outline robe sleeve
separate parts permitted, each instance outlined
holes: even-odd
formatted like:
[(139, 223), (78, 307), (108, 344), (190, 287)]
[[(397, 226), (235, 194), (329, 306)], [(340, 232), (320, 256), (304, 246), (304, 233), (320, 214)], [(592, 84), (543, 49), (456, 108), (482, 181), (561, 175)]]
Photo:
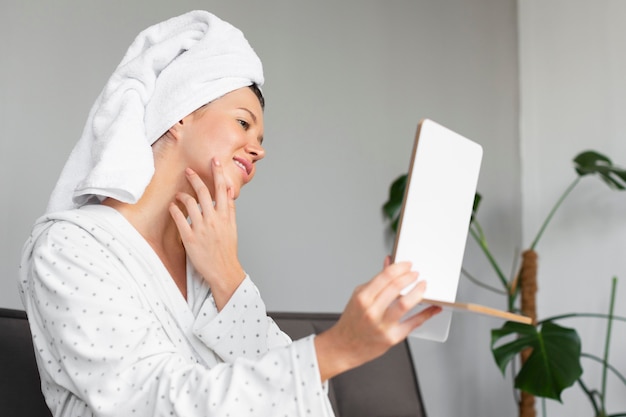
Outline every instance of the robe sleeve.
[(272, 319), (267, 316), (265, 306), (256, 287), (247, 275), (224, 308), (218, 314), (212, 299), (208, 299), (202, 307), (194, 324), (194, 334), (201, 340), (225, 362), (231, 362), (240, 357), (255, 358), (265, 353), (271, 348), (288, 345), (291, 341), (289, 337), (281, 331)]
[[(225, 309), (210, 319), (199, 318), (194, 325), (194, 333), (224, 361), (210, 367), (198, 360), (183, 344), (164, 329), (164, 324), (144, 299), (145, 293), (118, 256), (108, 250), (107, 245), (95, 238), (86, 230), (68, 222), (57, 222), (38, 239), (23, 265), (26, 278), (22, 280), (23, 297), (30, 323), (46, 401), (58, 416), (151, 416), (219, 417), (274, 416), (333, 416), (320, 376), (312, 336), (288, 344), (274, 323), (265, 317), (265, 307), (258, 304), (258, 312), (248, 312), (260, 298), (250, 279), (244, 281)], [(255, 332), (250, 333), (251, 326), (261, 332), (263, 328), (268, 336), (263, 342), (243, 342), (243, 337), (257, 339)]]

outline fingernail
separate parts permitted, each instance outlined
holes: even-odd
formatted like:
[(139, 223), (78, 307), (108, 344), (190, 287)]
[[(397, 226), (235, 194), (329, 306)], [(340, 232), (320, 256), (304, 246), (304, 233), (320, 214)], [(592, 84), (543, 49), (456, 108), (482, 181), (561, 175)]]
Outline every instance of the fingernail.
[(215, 165), (215, 166), (219, 166), (221, 165), (220, 161), (216, 158), (214, 158), (213, 161)]

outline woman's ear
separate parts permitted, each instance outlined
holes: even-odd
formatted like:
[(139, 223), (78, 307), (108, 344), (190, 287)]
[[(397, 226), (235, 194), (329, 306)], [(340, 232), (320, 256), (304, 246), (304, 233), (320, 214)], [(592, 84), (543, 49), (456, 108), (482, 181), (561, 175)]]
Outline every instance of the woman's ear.
[(180, 140), (182, 136), (183, 130), (184, 127), (186, 122), (185, 119), (181, 119), (168, 130), (167, 134), (171, 137), (177, 140)]
[(204, 106), (191, 113), (181, 119), (169, 129), (167, 133), (177, 140), (179, 140), (182, 138), (185, 131), (193, 127), (194, 119), (197, 115), (199, 110), (204, 109)]

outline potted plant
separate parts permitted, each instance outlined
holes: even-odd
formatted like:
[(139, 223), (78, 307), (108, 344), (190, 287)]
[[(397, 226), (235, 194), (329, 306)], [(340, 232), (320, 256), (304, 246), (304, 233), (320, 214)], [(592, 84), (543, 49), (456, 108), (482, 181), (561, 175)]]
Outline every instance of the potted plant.
[[(509, 322), (491, 332), (491, 348), (496, 363), (502, 372), (510, 365), (515, 376), (514, 383), (520, 394), (518, 401), (520, 417), (535, 417), (535, 396), (545, 398), (560, 400), (562, 391), (577, 383), (590, 402), (596, 417), (611, 417), (626, 416), (626, 412), (609, 414), (606, 409), (606, 388), (608, 372), (612, 373), (626, 386), (626, 377), (609, 364), (609, 349), (613, 323), (617, 321), (626, 322), (626, 317), (614, 316), (614, 311), (617, 277), (612, 279), (610, 303), (606, 313), (570, 313), (538, 320), (536, 312), (537, 270), (537, 255), (536, 248), (548, 225), (561, 205), (584, 177), (597, 177), (614, 190), (626, 190), (626, 170), (613, 165), (610, 159), (596, 151), (585, 151), (576, 156), (573, 161), (577, 176), (558, 199), (542, 224), (530, 247), (521, 253), (521, 265), (514, 277), (506, 277), (488, 246), (486, 236), (477, 217), (477, 213), (481, 200), (480, 194), (476, 193), (469, 232), (484, 254), (499, 280), (502, 288), (495, 288), (477, 279), (463, 268), (463, 274), (473, 282), (484, 288), (501, 293), (506, 297), (509, 311), (523, 314), (533, 319), (532, 325)], [(604, 351), (602, 357), (582, 351), (580, 338), (575, 329), (560, 326), (557, 322), (574, 317), (588, 317), (606, 320), (606, 331)], [(397, 230), (401, 205), (405, 193), (407, 178), (406, 174), (398, 177), (390, 186), (388, 199), (383, 206), (383, 211), (393, 232)], [(582, 357), (598, 362), (602, 368), (602, 382), (600, 389), (592, 389), (582, 380), (583, 369), (580, 362)], [(517, 372), (514, 358), (520, 356), (521, 367)]]

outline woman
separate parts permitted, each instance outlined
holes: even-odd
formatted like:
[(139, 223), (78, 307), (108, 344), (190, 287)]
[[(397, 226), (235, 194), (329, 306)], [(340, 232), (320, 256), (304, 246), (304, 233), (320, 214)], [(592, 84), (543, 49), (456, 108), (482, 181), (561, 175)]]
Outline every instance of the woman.
[(405, 320), (400, 320), (420, 301), (425, 288), (422, 281), (404, 296), (399, 292), (418, 278), (407, 263), (388, 265), (369, 282), (357, 288), (337, 324), (324, 333), (291, 342), (267, 316), (260, 294), (238, 261), (235, 200), (256, 172), (256, 163), (263, 158), (263, 99), (259, 87), (263, 83), (262, 64), (239, 30), (207, 12), (195, 11), (160, 23), (139, 34), (94, 105), (79, 143), (71, 154), (52, 195), (46, 214), (38, 220), (24, 249), (20, 281), (23, 301), (29, 316), (44, 395), (55, 416), (332, 416), (324, 384), (330, 378), (379, 356), (440, 310), (432, 306)]

